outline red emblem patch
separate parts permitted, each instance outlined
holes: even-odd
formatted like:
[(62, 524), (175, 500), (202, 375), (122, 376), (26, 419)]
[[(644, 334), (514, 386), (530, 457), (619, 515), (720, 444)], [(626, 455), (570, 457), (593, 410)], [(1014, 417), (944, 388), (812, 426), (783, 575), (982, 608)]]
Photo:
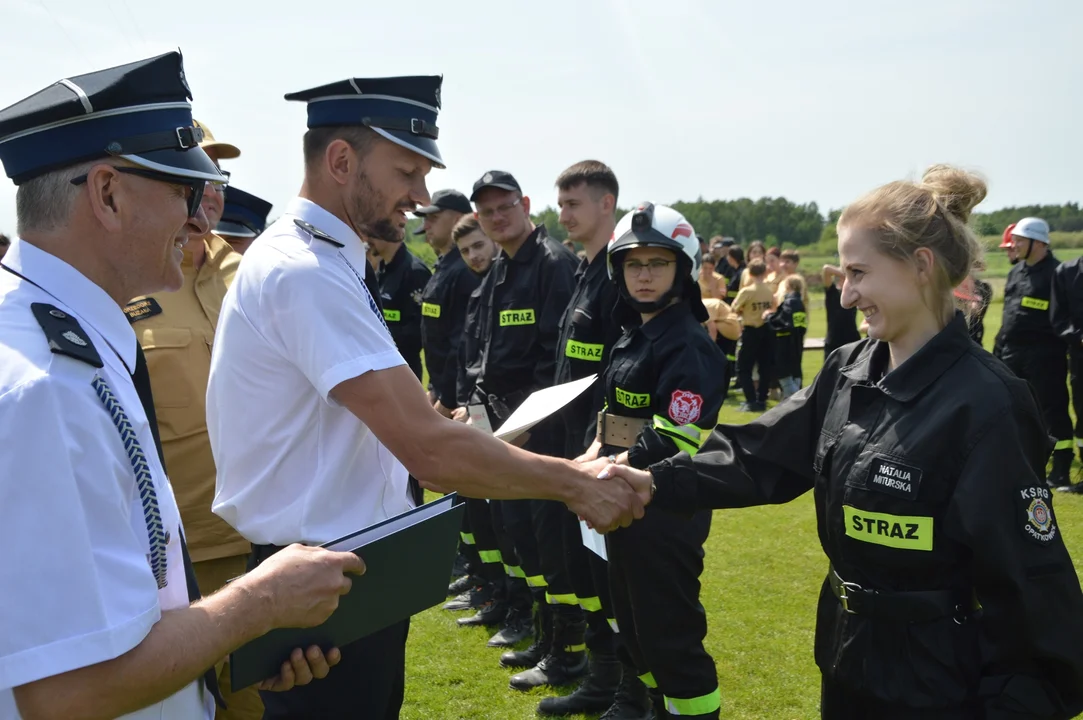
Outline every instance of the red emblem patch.
[(669, 412), (671, 419), (681, 425), (693, 423), (700, 419), (703, 403), (702, 396), (689, 391), (677, 390), (672, 394)]

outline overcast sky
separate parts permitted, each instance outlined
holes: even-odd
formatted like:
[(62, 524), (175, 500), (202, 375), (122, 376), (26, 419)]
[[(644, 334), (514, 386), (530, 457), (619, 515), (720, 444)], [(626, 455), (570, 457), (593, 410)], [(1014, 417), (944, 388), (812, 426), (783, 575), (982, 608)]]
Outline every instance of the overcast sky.
[[(274, 217), (300, 186), (304, 105), (284, 102), (283, 94), (350, 77), (422, 74), (444, 75), (439, 145), (449, 169), (429, 175), (429, 190), (452, 186), (465, 191), (487, 168), (513, 171), (537, 208), (555, 203), (554, 179), (563, 168), (581, 159), (596, 158), (613, 166), (622, 186), (621, 203), (772, 196), (837, 208), (881, 182), (918, 175), (931, 162), (953, 162), (984, 173), (991, 186), (982, 210), (1029, 203), (1079, 201), (1083, 191), (1083, 144), (1080, 140), (1083, 89), (1083, 3), (1078, 0), (818, 0), (741, 1), (721, 0), (521, 0), (373, 2), (369, 0), (226, 0), (193, 4), (152, 0), (0, 0), (0, 107), (9, 105), (56, 80), (182, 48), (197, 115), (221, 139), (242, 147), (242, 158), (224, 163), (237, 186), (274, 202)], [(0, 181), (0, 231), (14, 232), (14, 185)]]

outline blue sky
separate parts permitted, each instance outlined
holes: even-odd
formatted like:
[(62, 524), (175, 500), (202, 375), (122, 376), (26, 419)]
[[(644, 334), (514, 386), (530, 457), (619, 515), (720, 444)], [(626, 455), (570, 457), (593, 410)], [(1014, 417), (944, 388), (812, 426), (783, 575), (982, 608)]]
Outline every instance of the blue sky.
[[(929, 163), (952, 162), (979, 171), (990, 181), (990, 195), (979, 211), (1026, 203), (1079, 201), (1083, 192), (1083, 150), (1078, 119), (1083, 116), (1083, 51), (1076, 36), (1083, 23), (1083, 3), (1076, 0), (909, 0), (905, 3), (842, 0), (750, 2), (711, 0), (594, 0), (413, 2), (238, 0), (189, 4), (154, 0), (1, 0), (0, 108), (57, 80), (181, 47), (197, 114), (219, 138), (241, 146), (243, 157), (226, 163), (236, 185), (275, 203), (274, 216), (300, 186), (304, 106), (283, 101), (282, 94), (350, 77), (419, 74), (444, 75), (440, 146), (449, 169), (430, 174), (429, 190), (453, 186), (465, 191), (487, 168), (509, 169), (538, 208), (555, 203), (554, 179), (568, 164), (594, 157), (613, 166), (622, 185), (621, 203), (772, 196), (837, 208), (883, 181), (918, 176)], [(0, 231), (14, 231), (14, 185), (0, 180)]]

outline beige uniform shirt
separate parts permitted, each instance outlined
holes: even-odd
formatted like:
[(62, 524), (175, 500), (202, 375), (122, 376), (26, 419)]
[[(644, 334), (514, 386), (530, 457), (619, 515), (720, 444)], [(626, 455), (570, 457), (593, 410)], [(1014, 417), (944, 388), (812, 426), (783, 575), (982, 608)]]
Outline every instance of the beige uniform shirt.
[(733, 312), (728, 304), (722, 300), (714, 298), (706, 298), (702, 301), (709, 314), (708, 322), (713, 323), (719, 334), (723, 337), (730, 340), (737, 340), (740, 336), (741, 328), (737, 314)]
[(733, 311), (741, 315), (743, 327), (760, 327), (764, 324), (763, 313), (772, 307), (773, 295), (769, 286), (764, 283), (753, 284), (741, 289), (738, 294), (732, 306)]
[(216, 471), (207, 431), (205, 402), (215, 330), (225, 295), (235, 276), (241, 257), (220, 237), (213, 235), (204, 242), (206, 250), (203, 266), (194, 268), (190, 253), (186, 252), (182, 265), (184, 284), (179, 291), (162, 293), (135, 299), (124, 310), (146, 355), (167, 471), (181, 512), (187, 543), (194, 563), (249, 553), (250, 544), (226, 523), (211, 512), (215, 489)]

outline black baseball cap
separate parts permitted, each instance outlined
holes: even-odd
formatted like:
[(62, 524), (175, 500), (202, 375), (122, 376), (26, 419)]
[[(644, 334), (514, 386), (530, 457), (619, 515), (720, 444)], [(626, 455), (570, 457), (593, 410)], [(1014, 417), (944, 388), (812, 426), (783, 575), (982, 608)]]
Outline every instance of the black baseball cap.
[(431, 197), (431, 204), (413, 211), (415, 216), (422, 216), (435, 213), (444, 210), (450, 210), (461, 213), (473, 213), (473, 208), (465, 195), (454, 189), (444, 189), (435, 191)]
[(513, 176), (509, 172), (498, 170), (492, 170), (487, 172), (478, 180), (474, 184), (470, 201), (475, 201), (480, 191), (486, 188), (493, 187), (508, 191), (512, 191), (522, 193), (521, 187)]

